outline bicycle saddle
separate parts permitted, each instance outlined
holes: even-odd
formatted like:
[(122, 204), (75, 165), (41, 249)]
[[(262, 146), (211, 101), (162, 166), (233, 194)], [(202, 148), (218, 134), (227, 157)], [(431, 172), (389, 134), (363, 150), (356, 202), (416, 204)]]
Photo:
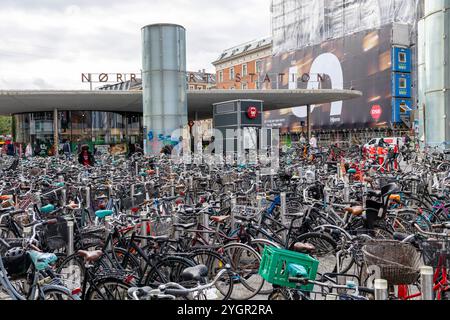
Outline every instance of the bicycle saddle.
[(154, 289), (150, 287), (143, 287), (141, 288), (135, 287), (128, 289), (128, 296), (133, 299), (134, 299), (134, 293), (138, 292), (137, 293), (137, 297), (140, 298), (144, 298), (149, 296)]
[(208, 268), (204, 265), (198, 265), (198, 266), (190, 268), (185, 269), (182, 273), (181, 276), (185, 281), (201, 281), (203, 277), (204, 278), (208, 276)]
[(158, 236), (154, 237), (148, 237), (149, 240), (155, 242), (166, 242), (170, 240), (170, 237), (168, 236)]
[(111, 216), (115, 213), (111, 210), (100, 210), (95, 212), (96, 217), (98, 217), (100, 219), (107, 218), (105, 217)]
[(215, 217), (211, 217), (210, 220), (217, 223), (223, 223), (229, 219), (230, 219), (230, 216), (213, 216)]
[(364, 212), (365, 211), (363, 207), (357, 206), (358, 207), (345, 208), (344, 211), (353, 215), (354, 216), (361, 216)]
[(400, 191), (399, 188), (396, 183), (391, 183), (381, 188), (381, 195), (384, 197), (390, 195), (394, 193), (398, 193)]
[(185, 229), (187, 229), (185, 230), (190, 229), (196, 226), (196, 223), (191, 223), (187, 224), (173, 224), (173, 227), (178, 228)]
[(293, 247), (293, 251), (300, 253), (307, 254), (312, 254), (316, 249), (314, 245), (307, 243), (295, 243)]
[(80, 257), (84, 258), (85, 262), (92, 263), (93, 263), (97, 261), (103, 256), (103, 252), (101, 250), (93, 251), (92, 252), (88, 251), (81, 250), (77, 253)]

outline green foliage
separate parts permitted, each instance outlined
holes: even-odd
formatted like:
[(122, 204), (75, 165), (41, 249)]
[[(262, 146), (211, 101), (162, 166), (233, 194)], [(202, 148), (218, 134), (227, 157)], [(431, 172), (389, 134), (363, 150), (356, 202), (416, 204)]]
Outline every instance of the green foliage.
[(12, 117), (0, 116), (0, 135), (11, 135), (12, 133)]

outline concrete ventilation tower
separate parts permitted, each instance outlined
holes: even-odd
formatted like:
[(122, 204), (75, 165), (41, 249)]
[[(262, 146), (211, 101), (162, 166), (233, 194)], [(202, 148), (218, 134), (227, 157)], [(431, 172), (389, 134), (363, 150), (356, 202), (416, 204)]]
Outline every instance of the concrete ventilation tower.
[(450, 126), (449, 122), (450, 118), (450, 0), (424, 0), (424, 17), (419, 23), (418, 29), (419, 51), (419, 105), (421, 132), (421, 139), (425, 138), (426, 145), (433, 147), (437, 146), (450, 149)]
[(187, 105), (186, 53), (186, 31), (184, 27), (172, 24), (156, 24), (142, 27), (143, 56), (143, 68), (142, 72), (143, 90), (144, 145), (146, 155), (155, 155), (159, 153), (163, 145), (170, 143), (170, 137), (175, 130), (182, 128), (188, 124)]

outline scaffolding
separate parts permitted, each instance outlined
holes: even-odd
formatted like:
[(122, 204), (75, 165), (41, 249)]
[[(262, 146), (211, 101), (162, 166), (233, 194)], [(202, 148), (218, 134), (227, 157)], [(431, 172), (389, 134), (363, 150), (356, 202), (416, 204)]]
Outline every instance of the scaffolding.
[(376, 29), (391, 23), (400, 23), (412, 25), (416, 23), (421, 0), (272, 0), (271, 10), (272, 14), (272, 29), (274, 53), (278, 54), (295, 50), (321, 43), (327, 40), (339, 38), (365, 30)]

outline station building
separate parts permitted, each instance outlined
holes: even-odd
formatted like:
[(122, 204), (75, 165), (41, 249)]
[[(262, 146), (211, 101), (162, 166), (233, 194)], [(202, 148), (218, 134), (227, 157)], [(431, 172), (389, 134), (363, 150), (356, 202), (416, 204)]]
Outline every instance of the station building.
[[(418, 71), (417, 60), (417, 23), (423, 11), (423, 2), (419, 0), (403, 1), (353, 0), (349, 1), (331, 0), (271, 0), (272, 35), (267, 38), (247, 43), (225, 50), (213, 64), (216, 68), (217, 88), (254, 89), (262, 90), (273, 89), (353, 89), (364, 92), (360, 98), (311, 107), (312, 127), (323, 141), (333, 141), (366, 142), (374, 136), (399, 135), (416, 130), (417, 88)], [(307, 107), (299, 106), (265, 113), (265, 125), (279, 128), (287, 135), (306, 131)], [(252, 72), (251, 80), (248, 72)]]

